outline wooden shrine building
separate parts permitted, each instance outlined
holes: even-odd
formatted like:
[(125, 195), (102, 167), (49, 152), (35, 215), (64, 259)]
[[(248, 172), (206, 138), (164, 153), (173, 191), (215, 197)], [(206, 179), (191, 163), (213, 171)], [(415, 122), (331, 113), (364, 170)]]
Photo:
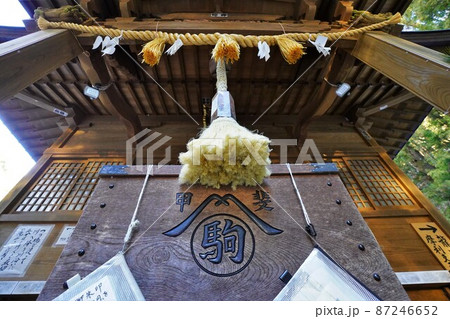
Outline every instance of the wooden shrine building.
[[(239, 60), (227, 66), (228, 88), (234, 99), (237, 122), (251, 130), (257, 130), (272, 140), (272, 174), (262, 186), (214, 189), (196, 185), (191, 189), (176, 182), (179, 171), (178, 153), (186, 151), (186, 145), (210, 120), (211, 100), (216, 92), (215, 68), (210, 56), (214, 45), (184, 45), (173, 55), (163, 54), (155, 67), (143, 63), (139, 53), (146, 41), (123, 39), (112, 55), (92, 48), (98, 34), (60, 29), (39, 30), (35, 20), (25, 20), (26, 28), (0, 27), (0, 117), (37, 163), (0, 203), (0, 291), (1, 300), (52, 300), (65, 291), (63, 283), (78, 272), (83, 278), (119, 251), (146, 175), (140, 164), (155, 164), (138, 213), (141, 225), (125, 258), (146, 300), (230, 300), (272, 300), (285, 284), (277, 278), (287, 269), (293, 275), (314, 246), (303, 232), (304, 220), (284, 162), (296, 163), (304, 145), (316, 145), (318, 153), (309, 148), (309, 160), (303, 165), (292, 165), (294, 175), (317, 233), (316, 239), (341, 265), (384, 300), (450, 300), (449, 222), (392, 161), (433, 107), (448, 113), (450, 105), (450, 76), (448, 59), (436, 49), (450, 45), (450, 30), (402, 33), (400, 24), (333, 41), (329, 55), (323, 57), (310, 41), (303, 41), (307, 53), (295, 64), (287, 64), (277, 46), (271, 47), (269, 60), (257, 58), (258, 48), (241, 46)], [(146, 30), (185, 34), (280, 35), (294, 33), (334, 33), (375, 23), (367, 19), (353, 25), (355, 10), (368, 10), (374, 18), (379, 14), (404, 12), (411, 1), (381, 1), (261, 0), (239, 1), (35, 0), (20, 0), (31, 17), (38, 7), (52, 9), (79, 3), (88, 15), (97, 18), (89, 23), (119, 30)], [(246, 245), (241, 269), (229, 262), (221, 268), (208, 268), (199, 246), (201, 229), (212, 217), (220, 215), (247, 231)], [(7, 269), (13, 260), (2, 261), (1, 253), (14, 255), (6, 246), (22, 235), (30, 225), (40, 225), (43, 234), (27, 267)], [(190, 214), (200, 214), (190, 226), (173, 236), (176, 227)], [(270, 193), (270, 208), (254, 206), (255, 201)], [(86, 86), (99, 88), (99, 97), (92, 99), (85, 94)], [(335, 89), (344, 82), (351, 88), (346, 95), (338, 96)], [(176, 202), (178, 193), (193, 193), (192, 201)], [(280, 147), (281, 138), (289, 140), (289, 147)], [(317, 165), (317, 154), (328, 164)], [(167, 159), (165, 167), (156, 168), (158, 163)], [(281, 231), (272, 233), (265, 225)]]

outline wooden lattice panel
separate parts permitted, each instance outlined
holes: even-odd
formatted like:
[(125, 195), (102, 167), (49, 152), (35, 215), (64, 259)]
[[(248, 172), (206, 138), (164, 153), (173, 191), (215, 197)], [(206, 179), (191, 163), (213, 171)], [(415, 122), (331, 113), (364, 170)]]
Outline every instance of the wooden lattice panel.
[(335, 158), (332, 160), (337, 166), (339, 170), (339, 175), (358, 209), (382, 209), (394, 207), (397, 208), (406, 208), (406, 209), (419, 206), (408, 192), (401, 184), (396, 176), (385, 166), (380, 158), (376, 157), (360, 157), (354, 158), (346, 157), (344, 158)]
[(345, 159), (346, 164), (353, 174), (360, 185), (366, 193), (375, 207), (398, 206), (414, 206), (415, 204), (411, 198), (396, 180), (394, 176), (386, 169), (378, 158), (371, 158), (369, 159)]
[(355, 204), (358, 208), (371, 207), (371, 205), (368, 199), (362, 190), (355, 178), (345, 164), (344, 160), (337, 159), (332, 160), (337, 166), (339, 170), (339, 175), (341, 178), (349, 193)]
[(59, 210), (83, 210), (97, 183), (99, 170), (105, 165), (120, 165), (121, 161), (89, 160), (55, 160), (49, 166), (44, 173), (40, 176), (35, 184), (16, 209), (17, 212), (47, 212)]

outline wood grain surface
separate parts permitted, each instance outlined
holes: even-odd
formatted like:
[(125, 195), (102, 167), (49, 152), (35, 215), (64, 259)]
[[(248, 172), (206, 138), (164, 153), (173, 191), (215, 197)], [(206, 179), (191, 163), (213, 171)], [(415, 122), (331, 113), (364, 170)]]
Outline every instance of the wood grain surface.
[[(137, 216), (141, 224), (125, 257), (138, 284), (147, 300), (272, 300), (284, 286), (279, 277), (286, 269), (293, 275), (317, 243), (333, 258), (381, 298), (387, 300), (408, 300), (408, 296), (396, 277), (370, 230), (348, 195), (337, 174), (324, 175), (296, 173), (295, 178), (311, 220), (318, 234), (314, 240), (304, 231), (305, 221), (289, 175), (281, 174), (267, 178), (261, 187), (241, 187), (234, 191), (226, 187), (219, 190), (197, 186), (178, 185), (177, 176), (150, 176)], [(63, 292), (63, 282), (77, 273), (84, 277), (113, 256), (122, 248), (123, 239), (132, 216), (144, 177), (111, 177), (103, 176), (98, 185), (69, 242), (62, 253), (38, 300), (51, 300)], [(197, 260), (205, 224), (217, 220), (221, 221), (220, 228), (224, 228), (225, 218), (246, 230), (244, 261), (239, 265), (231, 263), (216, 266), (204, 261), (202, 265), (212, 272), (238, 272), (234, 275), (221, 277), (208, 273), (197, 264), (191, 251), (191, 237)], [(182, 223), (211, 193), (221, 196), (232, 194), (259, 218), (273, 227), (283, 231), (279, 234), (268, 235), (242, 210), (231, 199), (227, 200), (229, 205), (216, 205), (216, 199), (210, 202), (180, 235), (173, 237), (162, 234)], [(271, 201), (268, 205), (272, 210), (258, 209), (254, 195), (256, 191), (269, 193)], [(191, 203), (180, 212), (180, 206), (174, 203), (178, 192), (189, 192), (193, 194)], [(240, 267), (250, 258), (251, 232), (254, 237), (254, 255), (246, 267)], [(373, 272), (382, 276), (380, 281), (373, 280)], [(82, 248), (87, 253), (80, 257), (77, 252)], [(357, 248), (360, 243), (366, 247), (364, 251)], [(224, 253), (223, 260), (234, 254)], [(97, 226), (93, 231), (90, 227), (94, 222)], [(347, 225), (346, 220), (352, 220), (352, 226)], [(104, 208), (99, 207), (101, 203), (107, 204)], [(338, 198), (342, 204), (335, 203)]]

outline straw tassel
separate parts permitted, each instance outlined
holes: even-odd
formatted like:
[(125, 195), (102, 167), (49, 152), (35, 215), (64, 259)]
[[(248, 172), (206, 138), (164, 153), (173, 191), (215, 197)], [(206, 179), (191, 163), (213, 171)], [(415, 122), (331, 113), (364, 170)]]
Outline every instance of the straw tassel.
[(223, 60), (226, 62), (230, 62), (232, 63), (239, 60), (240, 54), (240, 49), (239, 45), (231, 36), (227, 35), (221, 35), (216, 44), (212, 52), (212, 55), (215, 61)]
[(294, 64), (305, 54), (304, 49), (304, 47), (299, 43), (291, 39), (286, 36), (278, 36), (276, 39), (277, 43), (284, 58), (289, 64)]
[(165, 38), (155, 38), (155, 39), (149, 42), (145, 45), (140, 53), (141, 54), (143, 54), (143, 61), (151, 66), (153, 66), (159, 63), (161, 57), (164, 51), (166, 40)]

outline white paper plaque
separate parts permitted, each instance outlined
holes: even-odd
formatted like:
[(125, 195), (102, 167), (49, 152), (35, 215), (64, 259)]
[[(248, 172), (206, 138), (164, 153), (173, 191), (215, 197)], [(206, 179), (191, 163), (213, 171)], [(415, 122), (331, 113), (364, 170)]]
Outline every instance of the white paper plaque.
[(59, 246), (66, 245), (72, 234), (76, 226), (64, 225), (63, 229), (58, 239), (54, 244), (54, 246)]
[(110, 280), (108, 276), (102, 278), (98, 281), (90, 286), (79, 294), (72, 298), (71, 301), (118, 301), (115, 294)]
[(21, 277), (25, 275), (27, 269), (49, 235), (54, 225), (18, 225), (7, 241), (3, 245), (0, 250), (0, 277)]

